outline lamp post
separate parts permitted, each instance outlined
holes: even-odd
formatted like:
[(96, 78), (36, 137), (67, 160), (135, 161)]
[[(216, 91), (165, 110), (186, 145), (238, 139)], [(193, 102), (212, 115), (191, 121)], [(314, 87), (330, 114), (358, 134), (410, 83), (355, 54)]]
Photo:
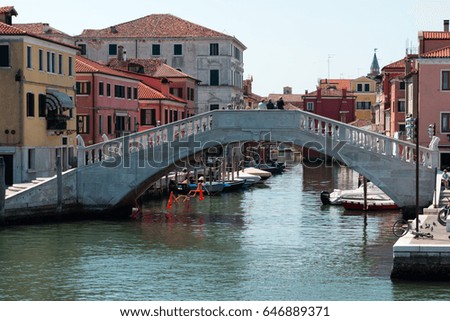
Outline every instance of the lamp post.
[(416, 201), (415, 208), (416, 228), (416, 232), (420, 231), (419, 230), (419, 155), (420, 157), (419, 148), (419, 139), (418, 135), (419, 129), (419, 121), (418, 117), (413, 118), (411, 114), (406, 118), (406, 125), (405, 125), (407, 132), (407, 139), (415, 142), (416, 152), (415, 156), (416, 166), (416, 171), (415, 175), (416, 183)]

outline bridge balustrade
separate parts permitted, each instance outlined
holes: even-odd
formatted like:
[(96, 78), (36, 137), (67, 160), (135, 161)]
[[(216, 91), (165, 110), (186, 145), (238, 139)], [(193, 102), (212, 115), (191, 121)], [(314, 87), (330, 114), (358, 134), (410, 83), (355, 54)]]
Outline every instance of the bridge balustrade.
[(172, 141), (183, 139), (188, 139), (188, 137), (212, 130), (212, 113), (206, 113), (175, 122), (125, 136), (88, 146), (79, 143), (77, 155), (78, 157), (78, 167), (81, 167), (101, 162), (115, 155), (122, 156), (124, 144), (128, 144), (128, 149), (130, 152), (156, 147)]

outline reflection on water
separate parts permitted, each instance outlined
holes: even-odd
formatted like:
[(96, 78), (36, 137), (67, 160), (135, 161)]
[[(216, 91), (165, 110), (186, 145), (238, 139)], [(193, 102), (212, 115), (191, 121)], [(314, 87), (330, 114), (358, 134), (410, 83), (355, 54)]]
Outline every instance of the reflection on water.
[(0, 299), (5, 300), (424, 300), (445, 299), (450, 293), (447, 285), (407, 283), (392, 284), (389, 277), (392, 265), (392, 246), (396, 239), (391, 232), (392, 223), (402, 214), (398, 211), (388, 212), (347, 212), (338, 206), (321, 206), (320, 191), (336, 188), (354, 188), (357, 184), (357, 174), (342, 167), (308, 169), (298, 166), (268, 180), (264, 188), (254, 187), (242, 193), (232, 193), (174, 205), (169, 212), (166, 208), (167, 199), (146, 203), (142, 215), (136, 220), (102, 221), (88, 221), (3, 228), (0, 234)]

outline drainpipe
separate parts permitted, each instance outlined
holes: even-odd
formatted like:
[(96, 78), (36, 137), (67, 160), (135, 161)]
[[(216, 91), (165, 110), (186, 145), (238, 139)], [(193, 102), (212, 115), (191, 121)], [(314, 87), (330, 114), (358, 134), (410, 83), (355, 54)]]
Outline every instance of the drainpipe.
[(93, 144), (96, 144), (97, 139), (96, 138), (97, 133), (96, 128), (97, 128), (96, 123), (97, 119), (95, 111), (96, 111), (96, 107), (95, 102), (96, 102), (95, 97), (95, 86), (96, 88), (95, 79), (95, 75), (93, 72), (92, 77), (92, 88), (91, 92), (92, 96), (92, 110), (93, 118), (92, 120), (93, 124), (92, 129), (93, 133), (92, 138), (93, 136)]

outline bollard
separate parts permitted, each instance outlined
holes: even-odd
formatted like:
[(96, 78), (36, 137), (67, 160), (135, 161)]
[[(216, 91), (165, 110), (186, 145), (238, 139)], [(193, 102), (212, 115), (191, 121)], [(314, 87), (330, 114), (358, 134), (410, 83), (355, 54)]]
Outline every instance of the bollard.
[(4, 216), (5, 212), (5, 200), (6, 194), (5, 171), (5, 163), (3, 157), (0, 157), (0, 218)]

